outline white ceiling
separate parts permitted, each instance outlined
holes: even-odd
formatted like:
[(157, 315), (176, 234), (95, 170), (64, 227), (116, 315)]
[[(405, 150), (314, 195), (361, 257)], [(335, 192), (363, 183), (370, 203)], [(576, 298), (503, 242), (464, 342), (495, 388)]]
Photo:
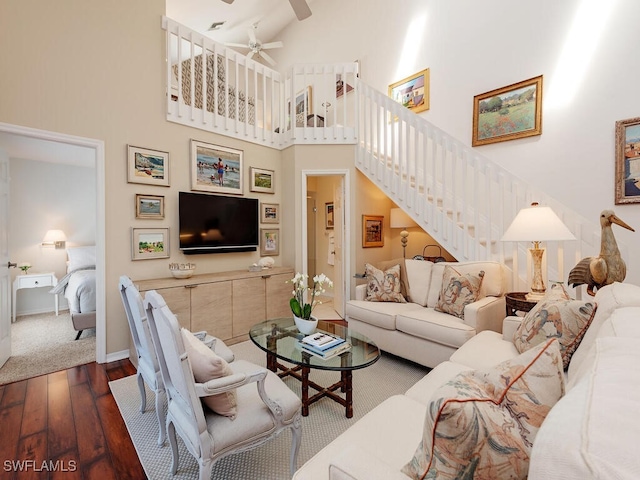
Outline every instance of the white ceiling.
[[(294, 21), (298, 21), (288, 0), (235, 0), (233, 4), (228, 4), (221, 0), (166, 0), (166, 16), (198, 32), (206, 35), (219, 43), (231, 42), (236, 43), (246, 43), (248, 39), (247, 31), (253, 24), (258, 23), (256, 35), (263, 43), (278, 40), (277, 35), (285, 26)], [(218, 30), (212, 31), (208, 30), (213, 22), (225, 22)], [(313, 11), (313, 0), (307, 0), (308, 4)]]

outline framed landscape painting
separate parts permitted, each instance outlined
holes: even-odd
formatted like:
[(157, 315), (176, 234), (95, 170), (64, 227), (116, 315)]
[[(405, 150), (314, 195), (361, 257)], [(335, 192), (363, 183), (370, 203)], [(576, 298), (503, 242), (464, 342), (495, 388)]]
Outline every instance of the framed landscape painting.
[(132, 228), (132, 260), (139, 260), (161, 258), (169, 258), (169, 228)]
[(250, 190), (254, 192), (271, 193), (275, 193), (274, 176), (274, 171), (260, 168), (251, 167), (250, 172), (251, 183)]
[(169, 186), (169, 153), (161, 151), (127, 145), (128, 155), (128, 175), (127, 179), (128, 183), (136, 183), (163, 186)]
[(477, 146), (538, 135), (542, 134), (542, 83), (543, 79), (542, 75), (521, 82), (475, 96), (474, 100), (473, 123), (472, 146)]
[(143, 219), (160, 219), (164, 218), (164, 196), (153, 195), (135, 194), (136, 214), (136, 218)]
[(426, 69), (388, 86), (388, 96), (397, 102), (401, 104), (415, 113), (418, 113), (429, 109), (429, 69)]
[(200, 191), (243, 195), (243, 151), (198, 141), (191, 139), (191, 190)]
[(615, 139), (616, 149), (616, 156), (615, 177), (616, 181), (615, 192), (615, 204), (640, 203), (640, 117), (616, 122), (616, 135)]

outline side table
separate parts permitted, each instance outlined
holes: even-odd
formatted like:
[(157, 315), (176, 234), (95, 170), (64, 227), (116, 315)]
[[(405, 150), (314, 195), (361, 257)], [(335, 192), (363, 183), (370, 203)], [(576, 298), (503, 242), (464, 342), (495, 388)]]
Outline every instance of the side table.
[[(54, 287), (58, 284), (58, 279), (52, 271), (47, 273), (37, 273), (18, 275), (13, 282), (12, 303), (12, 322), (16, 322), (16, 310), (17, 304), (16, 299), (18, 290), (27, 288)], [(55, 307), (56, 317), (59, 312), (59, 303), (58, 294), (54, 295)]]
[(505, 295), (506, 307), (506, 316), (515, 316), (517, 311), (524, 312), (529, 312), (537, 303), (536, 301), (532, 301), (526, 300), (526, 296), (528, 292), (510, 292)]

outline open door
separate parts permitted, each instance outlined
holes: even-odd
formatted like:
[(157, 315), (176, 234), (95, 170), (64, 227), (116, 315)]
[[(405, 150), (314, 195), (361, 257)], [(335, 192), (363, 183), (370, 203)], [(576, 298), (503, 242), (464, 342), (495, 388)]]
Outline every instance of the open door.
[(344, 220), (344, 177), (342, 177), (339, 185), (335, 188), (334, 195), (334, 249), (335, 253), (334, 257), (335, 261), (334, 276), (334, 308), (341, 318), (345, 318), (345, 300), (344, 295), (345, 291), (344, 260), (344, 248), (343, 250), (345, 221)]
[(0, 368), (4, 365), (11, 355), (11, 319), (10, 312), (11, 286), (9, 269), (10, 265), (9, 261), (8, 240), (9, 194), (9, 162), (8, 155), (2, 150), (0, 150)]

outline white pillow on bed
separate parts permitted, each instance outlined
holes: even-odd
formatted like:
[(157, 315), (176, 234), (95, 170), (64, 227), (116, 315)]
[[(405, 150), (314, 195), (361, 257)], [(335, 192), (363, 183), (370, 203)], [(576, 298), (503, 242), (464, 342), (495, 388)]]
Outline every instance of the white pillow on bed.
[(75, 247), (67, 248), (68, 262), (67, 271), (70, 272), (77, 269), (90, 266), (95, 266), (96, 262), (96, 253), (95, 246), (84, 246), (80, 247)]

